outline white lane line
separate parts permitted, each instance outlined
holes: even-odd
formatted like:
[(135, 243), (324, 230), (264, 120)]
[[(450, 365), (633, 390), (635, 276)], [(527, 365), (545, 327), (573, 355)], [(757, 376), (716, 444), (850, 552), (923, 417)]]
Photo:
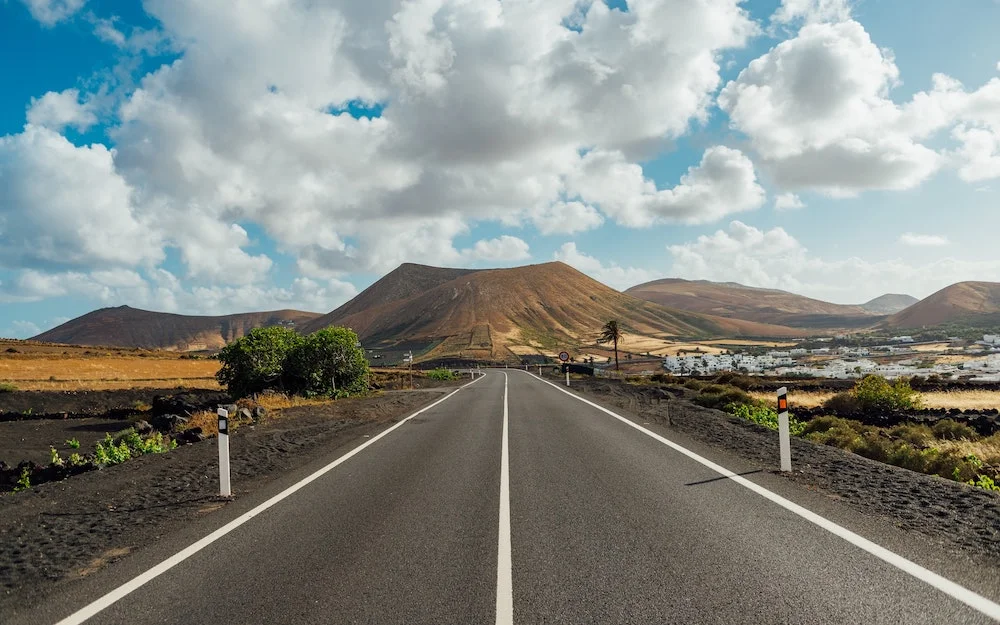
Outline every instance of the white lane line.
[(510, 513), (509, 468), (508, 419), (508, 375), (504, 372), (503, 424), (502, 441), (498, 545), (496, 620), (496, 625), (511, 625), (513, 621), (512, 571)]
[(366, 442), (288, 488), (143, 573), (108, 593), (60, 621), (55, 625), (79, 625), (139, 588), (195, 554), (322, 476), (405, 424), (409, 420), (440, 404), (484, 377), (482, 376), (463, 386), (442, 398), (412, 414)]
[(1000, 621), (1000, 605), (877, 544), (759, 485), (748, 480), (668, 439), (637, 424), (597, 404), (568, 391), (550, 382), (529, 373), (530, 377), (540, 380), (561, 392), (615, 418), (763, 497), (810, 522), (826, 530), (904, 572), (924, 582), (990, 618)]

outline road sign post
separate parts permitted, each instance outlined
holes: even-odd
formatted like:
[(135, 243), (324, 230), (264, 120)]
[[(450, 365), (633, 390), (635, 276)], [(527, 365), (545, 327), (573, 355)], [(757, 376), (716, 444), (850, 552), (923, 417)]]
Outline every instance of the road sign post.
[(232, 493), (231, 489), (230, 474), (229, 445), (228, 418), (228, 410), (219, 407), (218, 412), (218, 427), (219, 433), (218, 438), (220, 477), (220, 496), (225, 497), (231, 497)]
[(567, 351), (563, 351), (559, 353), (559, 358), (563, 365), (566, 377), (566, 387), (570, 386), (570, 382), (569, 367), (568, 362), (570, 357)]
[(779, 433), (780, 459), (780, 465), (781, 471), (786, 472), (791, 471), (790, 441), (789, 424), (789, 416), (787, 398), (787, 387), (780, 387), (777, 392), (777, 402)]

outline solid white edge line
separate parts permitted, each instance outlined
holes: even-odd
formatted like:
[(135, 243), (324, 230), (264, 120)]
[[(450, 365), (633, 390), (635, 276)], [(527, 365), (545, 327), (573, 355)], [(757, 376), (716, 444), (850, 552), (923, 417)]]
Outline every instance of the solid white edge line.
[(504, 373), (505, 382), (504, 387), (500, 490), (499, 513), (497, 580), (496, 625), (511, 625), (513, 621), (511, 534), (510, 509), (508, 422), (508, 373)]
[(810, 522), (826, 530), (891, 565), (989, 617), (1000, 621), (1000, 605), (859, 535), (757, 484), (750, 481), (670, 440), (623, 417), (606, 408), (568, 391), (557, 385), (532, 374), (527, 374), (532, 377), (560, 391), (613, 417), (688, 457)]
[(409, 420), (438, 405), (486, 376), (481, 376), (414, 413), (347, 453), (271, 498), (129, 581), (56, 623), (56, 625), (77, 625), (84, 622), (139, 588), (200, 551), (335, 468), (403, 425)]

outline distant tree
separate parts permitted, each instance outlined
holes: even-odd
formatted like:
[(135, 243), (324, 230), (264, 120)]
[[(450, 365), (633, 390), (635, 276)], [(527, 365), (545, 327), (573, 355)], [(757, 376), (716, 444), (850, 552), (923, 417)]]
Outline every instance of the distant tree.
[(619, 343), (624, 342), (624, 334), (620, 328), (617, 320), (610, 320), (603, 326), (601, 334), (597, 341), (600, 344), (613, 343), (614, 349), (614, 356), (616, 371), (620, 370), (619, 364), (618, 349)]

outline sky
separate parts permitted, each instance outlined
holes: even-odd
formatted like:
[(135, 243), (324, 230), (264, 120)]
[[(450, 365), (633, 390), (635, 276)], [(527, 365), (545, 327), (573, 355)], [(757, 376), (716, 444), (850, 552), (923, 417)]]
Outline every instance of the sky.
[(366, 0), (0, 0), (0, 243), (0, 337), (27, 338), (95, 308), (120, 305), (183, 314), (217, 314), (286, 308), (329, 312), (403, 262), (482, 268), (562, 261), (618, 289), (669, 276), (783, 289), (838, 303), (860, 303), (888, 292), (924, 297), (956, 281), (1000, 279), (1000, 0)]

